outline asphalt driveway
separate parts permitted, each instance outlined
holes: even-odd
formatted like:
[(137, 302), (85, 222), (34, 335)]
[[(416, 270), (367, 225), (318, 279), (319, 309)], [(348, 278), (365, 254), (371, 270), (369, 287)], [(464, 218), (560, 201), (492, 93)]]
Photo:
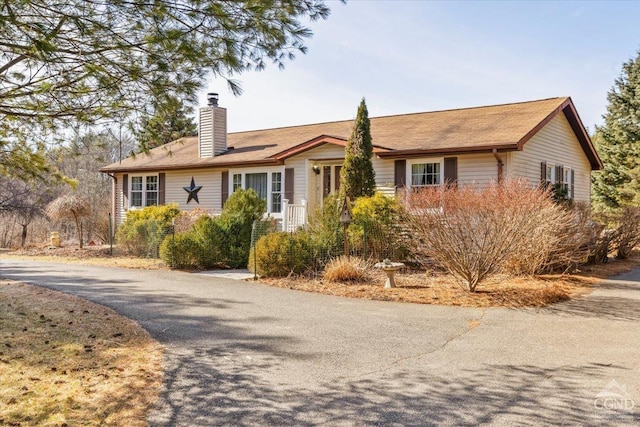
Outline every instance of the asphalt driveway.
[(0, 259), (0, 276), (68, 292), (108, 306), (137, 321), (167, 347), (165, 381), (160, 403), (148, 419), (155, 426), (284, 425), (639, 425), (640, 417), (640, 270), (613, 279), (586, 297), (541, 310), (475, 309), (355, 300), (273, 288), (253, 283), (178, 272), (131, 270)]

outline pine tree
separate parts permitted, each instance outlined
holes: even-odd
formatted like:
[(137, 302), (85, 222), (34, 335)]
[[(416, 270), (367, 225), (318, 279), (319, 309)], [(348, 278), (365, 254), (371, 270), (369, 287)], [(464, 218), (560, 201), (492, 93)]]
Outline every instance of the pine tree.
[(607, 108), (607, 112), (604, 116), (605, 122), (602, 127), (596, 127), (594, 142), (605, 167), (593, 175), (593, 195), (595, 208), (602, 210), (622, 208), (628, 206), (640, 206), (640, 51), (636, 57), (623, 64), (621, 76), (615, 82), (607, 97), (609, 103)]
[(341, 172), (341, 195), (349, 197), (352, 201), (361, 196), (372, 196), (375, 191), (375, 173), (372, 163), (373, 149), (368, 112), (364, 97), (358, 108), (357, 114), (353, 130), (345, 148), (345, 158)]
[(329, 17), (330, 8), (321, 0), (235, 1), (210, 0), (150, 1), (78, 0), (0, 1), (0, 97), (2, 101), (0, 127), (0, 174), (16, 176), (42, 176), (48, 172), (41, 146), (64, 145), (64, 138), (51, 136), (63, 135), (68, 128), (120, 120), (136, 120), (153, 97), (169, 93), (189, 104), (194, 104), (210, 77), (225, 78), (234, 94), (240, 94), (241, 88), (233, 78), (248, 70), (262, 69), (272, 62), (281, 68), (298, 53), (307, 52), (306, 40), (312, 35), (308, 22)]
[(134, 134), (137, 140), (140, 151), (146, 151), (182, 137), (197, 135), (197, 126), (193, 119), (189, 114), (193, 109), (187, 106), (177, 97), (167, 96), (163, 99), (154, 101), (152, 107), (152, 113), (144, 117), (140, 120), (139, 128), (134, 130)]

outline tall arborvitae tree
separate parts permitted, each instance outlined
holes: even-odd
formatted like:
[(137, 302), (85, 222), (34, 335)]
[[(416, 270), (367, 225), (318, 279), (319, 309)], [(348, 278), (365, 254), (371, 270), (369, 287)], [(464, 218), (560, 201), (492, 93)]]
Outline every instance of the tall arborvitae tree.
[(345, 158), (341, 172), (341, 195), (349, 197), (351, 201), (362, 196), (372, 196), (375, 191), (375, 174), (372, 163), (373, 149), (368, 112), (364, 97), (358, 108), (357, 114), (353, 130), (346, 146), (345, 153)]
[(640, 51), (636, 57), (623, 64), (621, 76), (617, 79), (608, 94), (608, 103), (607, 112), (604, 116), (605, 122), (602, 127), (596, 127), (594, 142), (605, 167), (593, 175), (593, 195), (595, 207), (601, 210), (605, 209), (616, 209), (628, 206), (640, 206)]

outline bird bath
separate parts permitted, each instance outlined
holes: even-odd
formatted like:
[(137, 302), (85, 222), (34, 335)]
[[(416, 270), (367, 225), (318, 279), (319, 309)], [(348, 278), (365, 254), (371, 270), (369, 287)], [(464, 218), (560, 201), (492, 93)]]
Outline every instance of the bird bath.
[(402, 268), (405, 267), (405, 263), (395, 262), (391, 262), (388, 260), (384, 260), (386, 261), (376, 263), (373, 267), (378, 268), (385, 272), (387, 277), (385, 283), (385, 288), (395, 288), (395, 283), (394, 276), (397, 271)]

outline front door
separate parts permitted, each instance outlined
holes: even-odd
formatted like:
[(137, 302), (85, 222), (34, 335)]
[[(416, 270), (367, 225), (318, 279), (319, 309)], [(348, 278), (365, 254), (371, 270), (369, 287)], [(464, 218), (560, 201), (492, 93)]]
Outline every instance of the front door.
[(342, 167), (342, 162), (328, 162), (326, 163), (319, 163), (315, 165), (314, 173), (311, 176), (313, 188), (315, 206), (321, 206), (326, 197), (340, 190), (340, 171)]

